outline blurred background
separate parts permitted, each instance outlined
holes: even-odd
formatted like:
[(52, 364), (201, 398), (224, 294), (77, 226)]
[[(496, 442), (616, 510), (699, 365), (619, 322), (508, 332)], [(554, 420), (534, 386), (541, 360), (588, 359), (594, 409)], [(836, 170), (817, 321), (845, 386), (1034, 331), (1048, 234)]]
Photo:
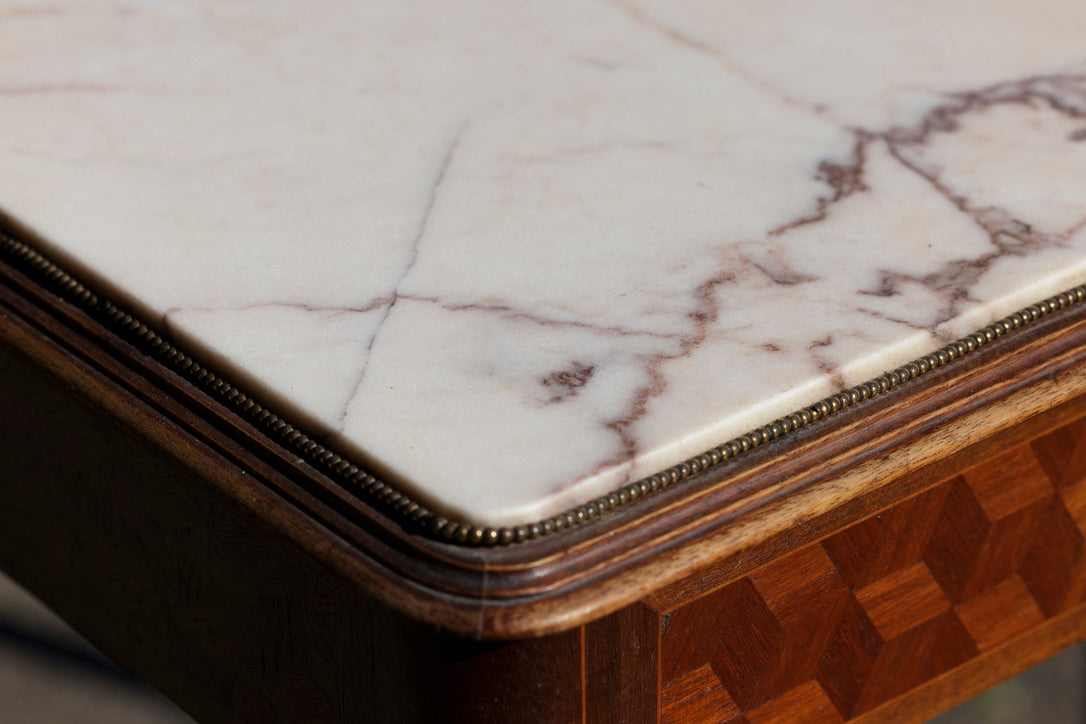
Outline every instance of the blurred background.
[[(17, 584), (0, 573), (0, 722), (9, 723), (169, 724), (192, 721), (182, 710), (111, 662)], [(1086, 721), (1086, 647), (1078, 645), (933, 720), (937, 724), (1080, 724)]]
[(33, 597), (4, 575), (0, 573), (0, 722), (44, 724), (60, 723), (71, 724), (146, 724), (192, 722), (190, 718), (160, 694), (115, 665)]
[(1083, 724), (1086, 720), (1086, 644), (1071, 648), (978, 696), (962, 705), (932, 720), (934, 724)]

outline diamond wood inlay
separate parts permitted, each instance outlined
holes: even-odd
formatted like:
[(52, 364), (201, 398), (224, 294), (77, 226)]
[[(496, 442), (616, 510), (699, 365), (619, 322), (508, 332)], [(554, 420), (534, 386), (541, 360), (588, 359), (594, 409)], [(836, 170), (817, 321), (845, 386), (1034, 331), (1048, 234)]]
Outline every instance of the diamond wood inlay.
[(1049, 618), (1081, 604), (1086, 596), (1086, 558), (1083, 554), (1086, 518), (1086, 423), (1076, 421), (1029, 443), (1018, 445), (889, 509), (852, 524), (817, 543), (807, 545), (674, 609), (661, 612), (662, 721), (842, 721), (858, 716), (1035, 628)]

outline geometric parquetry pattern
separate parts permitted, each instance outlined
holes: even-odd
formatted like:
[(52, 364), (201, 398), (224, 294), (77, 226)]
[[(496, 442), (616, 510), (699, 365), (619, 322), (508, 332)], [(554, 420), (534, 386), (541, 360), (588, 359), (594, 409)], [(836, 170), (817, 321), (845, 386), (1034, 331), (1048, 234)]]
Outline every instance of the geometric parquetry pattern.
[(1086, 422), (1076, 421), (1028, 444), (1015, 447), (882, 513), (858, 522), (820, 542), (807, 546), (663, 615), (660, 645), (661, 719), (665, 722), (841, 722), (863, 713), (1027, 631), (1086, 598)]

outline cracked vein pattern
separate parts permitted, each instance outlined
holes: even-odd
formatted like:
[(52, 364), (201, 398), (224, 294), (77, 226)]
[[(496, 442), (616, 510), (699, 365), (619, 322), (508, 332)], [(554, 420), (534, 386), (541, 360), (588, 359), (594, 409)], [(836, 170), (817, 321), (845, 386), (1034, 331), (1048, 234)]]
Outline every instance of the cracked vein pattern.
[(376, 327), (369, 336), (362, 362), (350, 395), (347, 399), (339, 416), (339, 429), (344, 429), (348, 423), (347, 417), (353, 402), (364, 382), (370, 359), (385, 323), (400, 297), (400, 289), (419, 256), (419, 246), (426, 232), (428, 222), (439, 192), (460, 139), (463, 133), (462, 128), (451, 141), (442, 158), (428, 193), (427, 200), (419, 221), (417, 230), (407, 251), (407, 261), (389, 296), (379, 298), (382, 309)]
[(318, 14), (292, 2), (84, 2), (42, 7), (0, 0), (0, 210), (33, 230), (57, 253), (223, 370), (348, 453), (445, 513), (481, 524), (513, 524), (559, 512), (925, 352), (1039, 298), (1086, 280), (1086, 58), (1081, 41), (1086, 5), (1064, 1), (935, 3), (646, 0), (329, 3)]

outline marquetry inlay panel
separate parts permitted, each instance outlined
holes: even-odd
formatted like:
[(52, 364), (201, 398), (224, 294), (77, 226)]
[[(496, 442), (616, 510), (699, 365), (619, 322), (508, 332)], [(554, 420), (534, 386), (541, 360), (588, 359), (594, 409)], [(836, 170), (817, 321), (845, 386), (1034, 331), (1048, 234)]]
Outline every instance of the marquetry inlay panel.
[(1086, 444), (1086, 423), (1080, 420), (1033, 441), (1010, 449), (891, 508), (853, 524), (819, 542), (801, 548), (672, 610), (660, 611), (661, 716), (667, 722), (711, 720), (725, 722), (804, 721), (844, 722), (1026, 633), (1052, 617), (1082, 604), (1086, 591)]

